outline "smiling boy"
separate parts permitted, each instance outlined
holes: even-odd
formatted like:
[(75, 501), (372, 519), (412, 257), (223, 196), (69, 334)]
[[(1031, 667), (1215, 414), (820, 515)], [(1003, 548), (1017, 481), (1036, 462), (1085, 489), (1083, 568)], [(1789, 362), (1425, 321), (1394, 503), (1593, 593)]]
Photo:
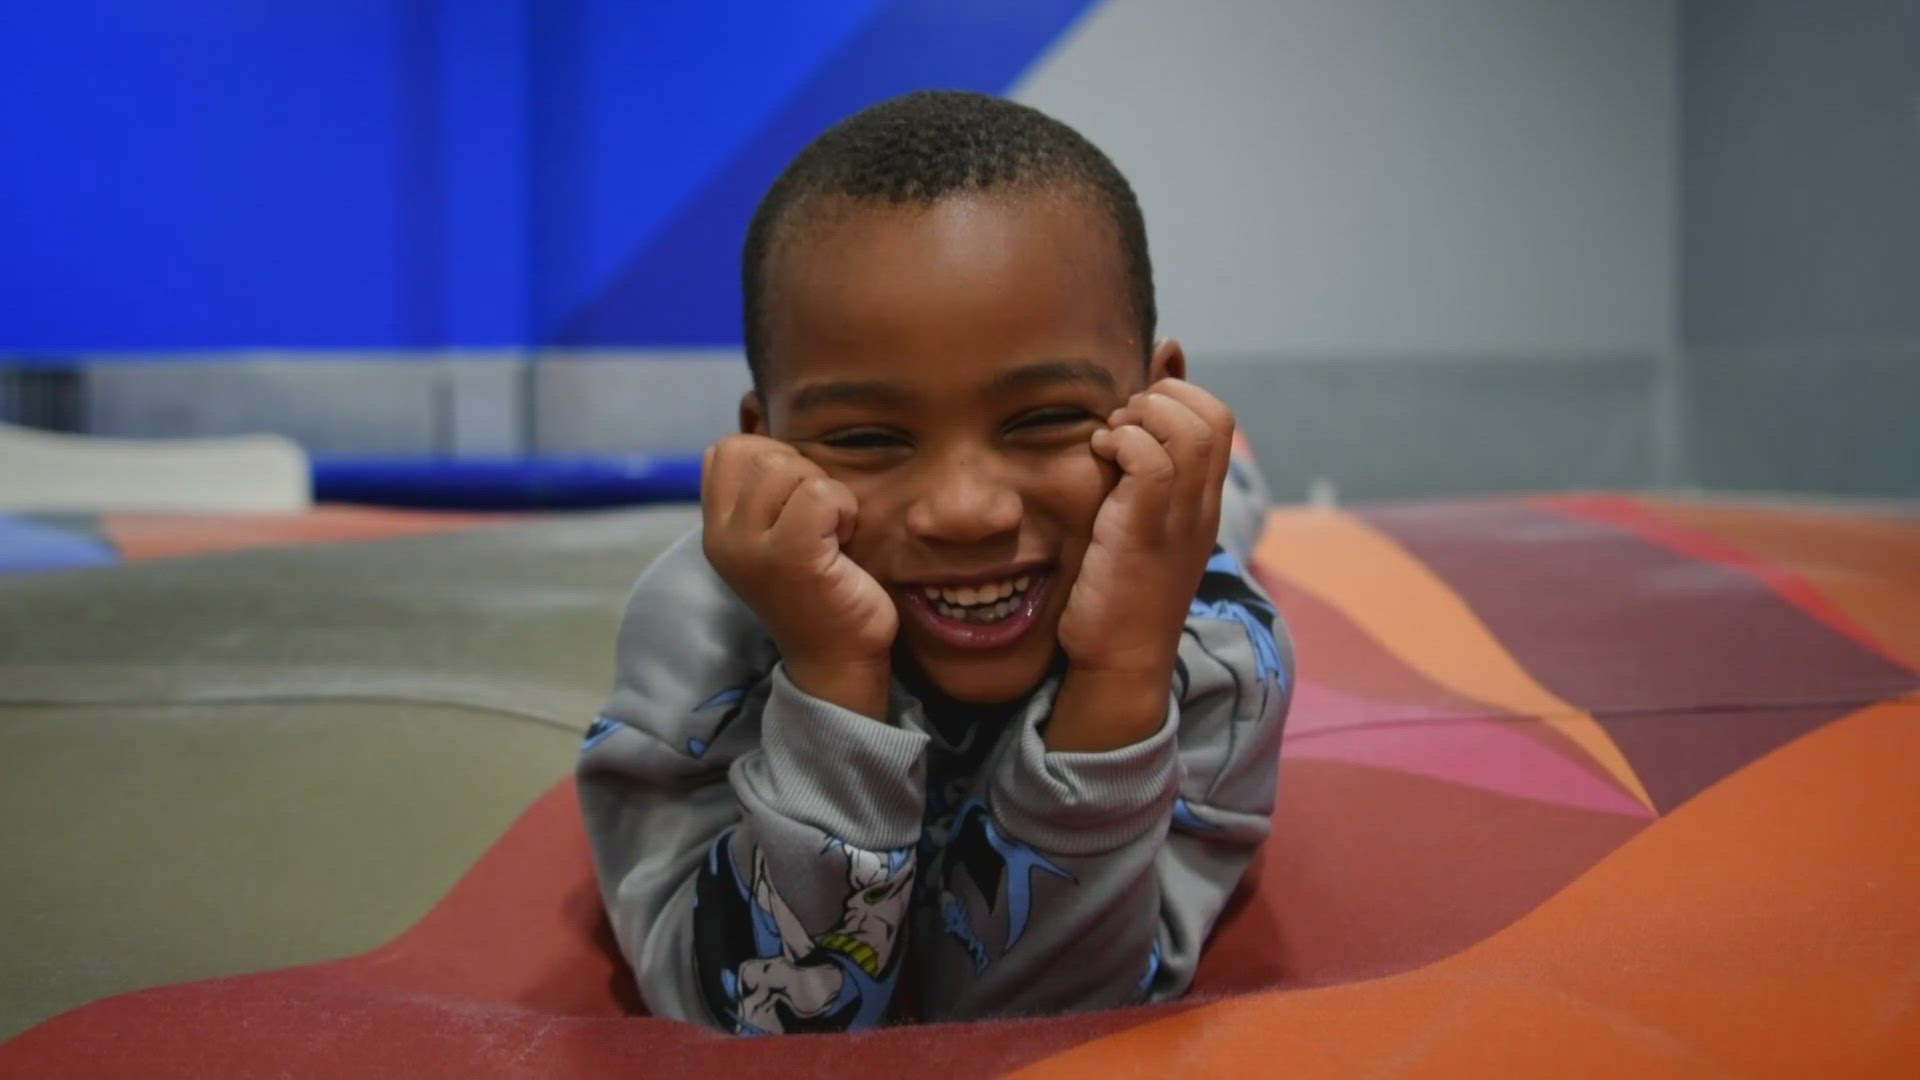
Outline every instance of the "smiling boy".
[(740, 406), (740, 431), (706, 452), (702, 531), (671, 548), (638, 581), (620, 630), (616, 691), (589, 735), (578, 773), (582, 805), (613, 930), (651, 1011), (743, 1032), (849, 1030), (906, 1018), (951, 1020), (1105, 1007), (1178, 996), (1188, 986), (1208, 932), (1268, 828), (1292, 655), (1271, 606), (1239, 568), (1264, 509), (1251, 467), (1233, 458), (1231, 411), (1185, 378), (1181, 347), (1155, 338), (1153, 289), (1144, 228), (1131, 188), (1104, 155), (1069, 128), (1027, 107), (975, 94), (929, 91), (886, 102), (844, 121), (800, 153), (766, 195), (748, 233), (741, 274), (752, 389)]

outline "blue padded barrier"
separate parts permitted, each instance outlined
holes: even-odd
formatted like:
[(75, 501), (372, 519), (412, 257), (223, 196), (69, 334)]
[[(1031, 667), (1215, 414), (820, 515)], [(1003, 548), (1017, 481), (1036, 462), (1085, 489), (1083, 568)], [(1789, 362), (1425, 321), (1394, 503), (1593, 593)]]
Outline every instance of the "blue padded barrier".
[(314, 500), (437, 509), (500, 510), (570, 509), (698, 500), (702, 459), (697, 455), (603, 458), (456, 459), (439, 460), (354, 458), (317, 459), (313, 463)]

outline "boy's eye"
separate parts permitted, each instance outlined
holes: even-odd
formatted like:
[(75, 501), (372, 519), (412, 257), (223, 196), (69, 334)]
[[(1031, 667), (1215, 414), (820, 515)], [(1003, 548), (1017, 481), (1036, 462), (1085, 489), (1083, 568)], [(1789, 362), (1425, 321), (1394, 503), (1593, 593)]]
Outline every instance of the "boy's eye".
[(1018, 417), (1009, 424), (1008, 429), (1012, 433), (1027, 432), (1042, 433), (1096, 419), (1093, 413), (1078, 407), (1049, 407), (1031, 411)]
[(890, 450), (906, 446), (906, 440), (897, 434), (879, 429), (855, 429), (826, 436), (818, 441), (837, 450), (854, 451), (867, 451)]

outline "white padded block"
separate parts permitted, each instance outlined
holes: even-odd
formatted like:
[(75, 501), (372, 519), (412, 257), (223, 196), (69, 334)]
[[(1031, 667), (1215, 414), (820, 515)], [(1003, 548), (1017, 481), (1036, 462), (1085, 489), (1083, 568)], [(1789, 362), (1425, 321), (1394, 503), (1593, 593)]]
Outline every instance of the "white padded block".
[(311, 479), (307, 457), (293, 441), (273, 435), (167, 440), (137, 440), (65, 435), (0, 424), (0, 509), (47, 512), (163, 511), (170, 512), (289, 512), (311, 506)]

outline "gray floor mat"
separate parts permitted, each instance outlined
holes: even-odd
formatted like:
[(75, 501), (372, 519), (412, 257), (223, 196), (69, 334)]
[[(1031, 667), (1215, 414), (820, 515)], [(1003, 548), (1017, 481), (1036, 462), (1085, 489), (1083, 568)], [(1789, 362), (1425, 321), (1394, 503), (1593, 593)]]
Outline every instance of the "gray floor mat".
[(372, 542), (267, 550), (0, 579), (0, 910), (0, 1039), (88, 999), (145, 986), (325, 959), (376, 947), (415, 921), (532, 798), (563, 776), (610, 683), (614, 629), (630, 583), (649, 559), (698, 519), (691, 507), (550, 518), (520, 526)]

